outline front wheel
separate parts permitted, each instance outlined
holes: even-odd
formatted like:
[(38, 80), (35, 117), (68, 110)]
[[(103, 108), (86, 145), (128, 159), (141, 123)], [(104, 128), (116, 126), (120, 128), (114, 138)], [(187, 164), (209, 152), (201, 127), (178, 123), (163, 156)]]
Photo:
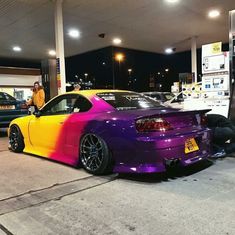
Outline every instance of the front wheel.
[(10, 147), (13, 152), (18, 152), (16, 153), (22, 152), (25, 146), (24, 143), (23, 137), (21, 132), (18, 126), (16, 125), (12, 125), (10, 128), (9, 139)]
[(112, 160), (110, 152), (107, 145), (103, 139), (94, 134), (86, 134), (82, 139), (80, 145), (80, 160), (85, 170), (89, 172), (90, 173), (98, 175), (102, 174), (109, 173), (111, 172), (112, 164)]

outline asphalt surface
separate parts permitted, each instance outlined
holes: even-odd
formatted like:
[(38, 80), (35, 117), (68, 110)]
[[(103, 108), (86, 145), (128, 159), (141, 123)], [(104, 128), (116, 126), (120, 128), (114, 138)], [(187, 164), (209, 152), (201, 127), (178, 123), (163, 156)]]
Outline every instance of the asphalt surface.
[(146, 234), (166, 235), (175, 234), (184, 235), (196, 234), (231, 235), (235, 234), (235, 158), (231, 156), (215, 161), (206, 161), (185, 169), (173, 169), (165, 174), (135, 175), (119, 175), (115, 174), (99, 177), (90, 175), (81, 169), (77, 169), (37, 157), (24, 154), (17, 154), (10, 152), (7, 148), (7, 139), (5, 130), (1, 130), (0, 136), (0, 235), (11, 234), (33, 235), (56, 234)]

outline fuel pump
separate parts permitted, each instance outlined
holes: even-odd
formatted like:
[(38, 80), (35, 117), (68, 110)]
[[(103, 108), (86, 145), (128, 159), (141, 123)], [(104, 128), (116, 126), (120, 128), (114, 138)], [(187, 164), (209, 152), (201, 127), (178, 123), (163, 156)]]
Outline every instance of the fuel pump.
[(216, 42), (216, 43), (204, 45), (202, 47), (202, 89), (204, 96), (206, 107), (212, 109), (211, 113), (216, 114), (220, 114), (228, 118), (229, 109), (230, 97), (230, 79), (229, 56), (229, 52), (224, 52), (221, 50), (222, 46), (222, 42)]

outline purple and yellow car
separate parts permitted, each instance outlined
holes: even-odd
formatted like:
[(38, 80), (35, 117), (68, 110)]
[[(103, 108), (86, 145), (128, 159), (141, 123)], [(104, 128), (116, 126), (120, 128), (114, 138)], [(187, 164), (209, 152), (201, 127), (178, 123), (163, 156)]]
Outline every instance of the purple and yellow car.
[(211, 139), (210, 131), (205, 124), (205, 113), (209, 110), (193, 111), (181, 111), (161, 106), (158, 102), (141, 94), (129, 91), (113, 90), (85, 90), (71, 92), (60, 95), (49, 101), (39, 112), (29, 116), (15, 119), (11, 122), (9, 130), (9, 141), (12, 151), (29, 153), (74, 166), (81, 164), (85, 170), (93, 174), (103, 174), (108, 172), (131, 173), (143, 173), (164, 172), (168, 166), (178, 164), (184, 166), (190, 165), (208, 157), (210, 154), (210, 145)]

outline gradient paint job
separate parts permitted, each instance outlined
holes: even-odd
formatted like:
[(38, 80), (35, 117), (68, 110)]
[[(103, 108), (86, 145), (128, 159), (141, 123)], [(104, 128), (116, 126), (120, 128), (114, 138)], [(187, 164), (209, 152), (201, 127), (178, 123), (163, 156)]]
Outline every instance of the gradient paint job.
[[(210, 130), (198, 124), (199, 113), (203, 113), (206, 111), (184, 112), (162, 107), (158, 109), (123, 111), (118, 111), (101, 99), (96, 96), (96, 93), (109, 92), (115, 92), (112, 90), (93, 90), (87, 91), (70, 92), (69, 94), (79, 94), (89, 99), (93, 106), (88, 112), (80, 113), (73, 113), (69, 115), (42, 116), (38, 118), (33, 115), (27, 117), (14, 120), (11, 124), (15, 124), (19, 126), (24, 137), (25, 145), (24, 152), (33, 154), (45, 157), (72, 165), (77, 165), (79, 160), (80, 145), (80, 141), (83, 135), (87, 133), (93, 133), (104, 139), (111, 151), (115, 163), (114, 168), (114, 172), (134, 172), (138, 173), (155, 172), (161, 172), (166, 170), (165, 163), (166, 159), (179, 159), (182, 166), (189, 165), (208, 157), (210, 154)], [(170, 131), (164, 132), (138, 133), (135, 127), (135, 120), (147, 116), (160, 116), (170, 122), (174, 129)], [(184, 154), (184, 144), (187, 138), (195, 138), (199, 146), (200, 150), (189, 154)]]
[(93, 95), (93, 93), (88, 91), (85, 96), (92, 102), (93, 106), (88, 113), (74, 113), (68, 116), (59, 132), (56, 143), (54, 151), (49, 154), (51, 159), (73, 165), (78, 165), (78, 158), (80, 150), (80, 142), (81, 138), (86, 132), (87, 127), (91, 121), (97, 119), (101, 112), (105, 112), (110, 111), (110, 106), (104, 102), (99, 98)]

